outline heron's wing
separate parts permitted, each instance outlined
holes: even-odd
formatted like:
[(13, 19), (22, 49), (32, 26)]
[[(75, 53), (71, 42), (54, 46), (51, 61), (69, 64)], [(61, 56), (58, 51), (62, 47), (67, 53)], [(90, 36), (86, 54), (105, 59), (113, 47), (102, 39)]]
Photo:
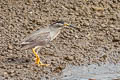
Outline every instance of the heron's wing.
[(40, 33), (36, 33), (32, 34), (24, 39), (21, 44), (22, 44), (24, 48), (26, 45), (27, 48), (31, 48), (37, 46), (43, 46), (49, 42), (50, 42), (51, 37), (50, 36), (50, 32), (44, 32)]

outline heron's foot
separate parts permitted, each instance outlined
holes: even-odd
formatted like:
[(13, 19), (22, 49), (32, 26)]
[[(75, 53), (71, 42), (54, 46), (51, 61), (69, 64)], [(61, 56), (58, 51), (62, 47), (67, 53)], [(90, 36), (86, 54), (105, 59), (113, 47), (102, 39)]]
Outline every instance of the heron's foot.
[(49, 64), (43, 64), (40, 60), (39, 56), (38, 55), (35, 59), (35, 64), (37, 64), (39, 66), (49, 66)]
[(42, 62), (37, 66), (49, 66), (49, 64), (43, 64)]
[(36, 56), (35, 60), (35, 64), (37, 64), (39, 66), (49, 66), (49, 64), (44, 64), (40, 61), (40, 57), (38, 55), (35, 51), (36, 48), (33, 48), (32, 50), (35, 56)]
[(36, 56), (35, 60), (35, 64), (39, 64), (40, 63), (40, 59), (39, 56)]

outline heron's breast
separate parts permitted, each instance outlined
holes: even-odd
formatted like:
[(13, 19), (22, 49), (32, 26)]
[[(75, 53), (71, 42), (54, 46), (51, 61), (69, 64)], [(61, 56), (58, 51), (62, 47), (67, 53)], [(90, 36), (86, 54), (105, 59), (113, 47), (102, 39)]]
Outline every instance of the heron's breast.
[(57, 37), (60, 32), (61, 31), (56, 31), (54, 32), (50, 32), (51, 40), (51, 41)]

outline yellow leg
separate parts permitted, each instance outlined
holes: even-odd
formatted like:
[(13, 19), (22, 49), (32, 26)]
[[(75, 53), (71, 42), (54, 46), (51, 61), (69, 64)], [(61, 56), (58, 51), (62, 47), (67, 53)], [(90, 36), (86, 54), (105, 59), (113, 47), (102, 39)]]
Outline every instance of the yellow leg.
[(38, 66), (48, 66), (50, 64), (43, 64), (40, 60), (40, 58), (35, 51), (36, 48), (33, 48), (32, 50), (35, 56), (36, 56), (35, 61), (36, 64), (38, 64)]

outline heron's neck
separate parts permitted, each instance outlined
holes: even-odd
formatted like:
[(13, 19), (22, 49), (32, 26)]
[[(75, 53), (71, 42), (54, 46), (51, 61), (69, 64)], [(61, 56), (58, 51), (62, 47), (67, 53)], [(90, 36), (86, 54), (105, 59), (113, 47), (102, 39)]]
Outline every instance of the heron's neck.
[(60, 33), (60, 29), (51, 27), (50, 30), (51, 40), (55, 39), (58, 35)]

